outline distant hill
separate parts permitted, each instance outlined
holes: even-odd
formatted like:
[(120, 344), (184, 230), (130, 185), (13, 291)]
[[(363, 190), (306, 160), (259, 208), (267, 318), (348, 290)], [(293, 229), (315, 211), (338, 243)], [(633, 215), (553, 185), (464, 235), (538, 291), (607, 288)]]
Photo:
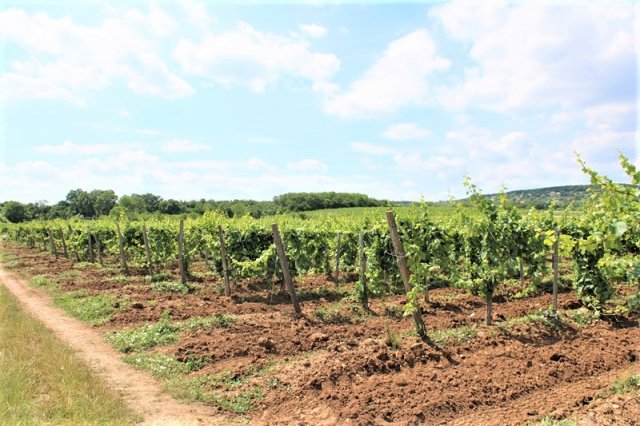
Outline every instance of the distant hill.
[[(584, 203), (589, 196), (588, 190), (592, 185), (567, 185), (565, 186), (557, 186), (531, 189), (507, 191), (506, 194), (510, 201), (523, 208), (530, 208), (545, 209), (550, 205), (551, 201), (555, 199), (558, 208), (564, 208), (573, 202), (575, 206), (579, 206)], [(498, 196), (497, 192), (492, 194), (487, 194), (488, 197), (494, 198)], [(467, 198), (457, 200), (463, 202), (468, 199)], [(440, 202), (444, 204), (449, 202)]]
[[(530, 208), (531, 207), (542, 209), (546, 209), (550, 204), (552, 200), (555, 200), (559, 208), (564, 208), (572, 202), (576, 205), (582, 204), (589, 196), (588, 190), (592, 185), (568, 185), (564, 186), (557, 186), (532, 189), (508, 191), (506, 193), (509, 199), (515, 204)], [(491, 197), (495, 197), (499, 194), (490, 194)]]

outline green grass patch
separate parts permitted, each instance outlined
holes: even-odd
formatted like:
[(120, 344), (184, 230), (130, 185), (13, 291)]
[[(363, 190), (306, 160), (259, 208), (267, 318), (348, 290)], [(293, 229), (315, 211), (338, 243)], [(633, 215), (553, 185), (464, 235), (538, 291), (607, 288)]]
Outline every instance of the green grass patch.
[(169, 292), (181, 294), (186, 294), (193, 291), (193, 287), (188, 284), (184, 284), (178, 281), (162, 281), (153, 283), (151, 287), (153, 291), (160, 292)]
[(53, 290), (57, 288), (57, 283), (53, 280), (44, 275), (38, 275), (31, 278), (28, 282), (30, 286), (38, 288), (44, 288), (49, 290)]
[(340, 304), (333, 304), (313, 311), (312, 316), (317, 319), (325, 323), (336, 324), (346, 324), (350, 323), (352, 319), (350, 315), (346, 314), (343, 310), (343, 306)]
[(636, 375), (632, 375), (626, 379), (614, 382), (609, 390), (609, 394), (621, 394), (635, 392), (640, 392), (640, 374)]
[(149, 354), (145, 353), (132, 355), (125, 358), (125, 362), (150, 372), (155, 377), (161, 379), (168, 379), (187, 374), (191, 372), (199, 370), (203, 367), (210, 361), (210, 357), (190, 357), (184, 362), (180, 362), (173, 356), (162, 354)]
[(140, 327), (133, 328), (111, 333), (107, 335), (108, 341), (119, 351), (125, 353), (140, 352), (155, 347), (175, 343), (178, 339), (178, 334), (180, 327), (176, 324), (170, 322), (169, 315), (165, 312), (157, 323), (148, 324)]
[(118, 351), (125, 353), (136, 353), (145, 351), (157, 346), (162, 346), (177, 342), (179, 333), (184, 330), (190, 330), (203, 329), (207, 330), (227, 326), (235, 322), (235, 317), (231, 315), (216, 315), (209, 317), (197, 317), (181, 322), (171, 322), (169, 315), (166, 311), (157, 322), (108, 334), (107, 339)]
[(468, 325), (459, 327), (440, 330), (435, 330), (428, 333), (428, 337), (438, 346), (446, 346), (450, 344), (465, 343), (474, 339), (477, 335), (477, 330), (475, 325)]
[(75, 270), (69, 270), (61, 272), (58, 275), (58, 279), (63, 280), (67, 280), (79, 278), (81, 275), (79, 271)]
[(237, 413), (246, 413), (254, 408), (256, 402), (264, 398), (265, 394), (261, 386), (248, 385), (248, 376), (233, 376), (229, 371), (221, 374), (203, 376), (191, 378), (183, 377), (179, 379), (168, 382), (167, 386), (172, 393), (179, 398), (189, 401), (197, 401), (209, 405), (217, 406), (229, 411)]
[(99, 264), (83, 261), (82, 262), (78, 262), (73, 264), (73, 268), (78, 269), (85, 269), (93, 267), (99, 267)]
[(158, 272), (150, 275), (145, 275), (145, 280), (146, 280), (153, 283), (173, 280), (173, 276), (171, 273), (165, 272)]
[(558, 420), (550, 416), (546, 416), (535, 422), (529, 422), (524, 425), (527, 426), (572, 426), (576, 425), (576, 421), (572, 419), (564, 419)]
[(117, 312), (124, 309), (129, 303), (109, 294), (88, 295), (82, 290), (68, 292), (54, 292), (53, 297), (54, 304), (63, 309), (70, 315), (76, 318), (93, 325), (101, 325), (109, 321), (112, 315)]
[(19, 307), (18, 303), (0, 285), (0, 423), (20, 425), (43, 424), (124, 425), (133, 424), (141, 420), (132, 414), (121, 399), (102, 382), (76, 357), (74, 353), (57, 340), (42, 324), (25, 314)]
[(553, 317), (548, 311), (537, 311), (523, 315), (523, 316), (511, 318), (505, 321), (496, 323), (495, 326), (498, 330), (506, 331), (515, 325), (526, 324), (539, 324), (551, 328), (559, 328), (564, 326), (563, 322), (558, 318)]
[(583, 326), (589, 325), (598, 320), (599, 318), (599, 314), (586, 308), (581, 308), (573, 310), (568, 310), (564, 312), (564, 315), (573, 322), (578, 325)]

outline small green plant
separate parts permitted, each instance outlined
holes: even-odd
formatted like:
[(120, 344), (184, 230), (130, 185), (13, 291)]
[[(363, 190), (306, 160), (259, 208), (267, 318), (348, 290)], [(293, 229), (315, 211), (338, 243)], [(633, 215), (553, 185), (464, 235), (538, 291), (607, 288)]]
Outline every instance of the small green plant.
[(632, 375), (626, 379), (614, 382), (609, 390), (609, 394), (620, 394), (634, 392), (640, 392), (640, 374), (638, 375)]
[(72, 316), (76, 318), (94, 325), (101, 325), (108, 321), (113, 314), (125, 308), (128, 302), (107, 294), (91, 295), (87, 295), (84, 291), (63, 292), (55, 293), (53, 296), (54, 303), (63, 309)]
[(385, 312), (385, 316), (395, 319), (402, 319), (404, 315), (403, 312), (403, 308), (400, 306), (395, 305), (386, 303), (383, 303), (383, 307)]
[(128, 278), (124, 275), (120, 274), (111, 278), (111, 281), (119, 283), (122, 283), (127, 282)]
[(545, 416), (537, 421), (533, 422), (526, 423), (525, 426), (574, 426), (576, 423), (576, 421), (572, 419), (564, 419), (558, 420), (550, 416)]
[(78, 262), (73, 265), (73, 268), (78, 269), (84, 269), (92, 267), (96, 267), (96, 264), (89, 262), (81, 261), (83, 262)]
[(451, 328), (442, 330), (435, 330), (429, 333), (428, 334), (430, 339), (438, 346), (445, 346), (449, 344), (464, 343), (471, 341), (477, 336), (477, 330), (474, 324), (469, 326), (463, 326), (455, 328)]
[(157, 323), (148, 324), (141, 327), (134, 328), (108, 334), (107, 338), (114, 347), (121, 352), (125, 353), (140, 352), (151, 348), (176, 342), (178, 339), (178, 333), (180, 326), (174, 323), (170, 323), (169, 313), (165, 311)]
[(400, 339), (398, 335), (394, 333), (388, 325), (387, 325), (385, 329), (386, 334), (385, 343), (387, 346), (395, 350), (399, 349), (400, 347)]
[(61, 272), (58, 274), (58, 278), (62, 280), (68, 280), (77, 278), (81, 275), (79, 271), (75, 270), (69, 270)]
[(125, 358), (125, 362), (150, 372), (154, 377), (162, 379), (169, 379), (195, 371), (199, 370), (203, 367), (210, 361), (211, 357), (190, 357), (184, 362), (180, 362), (173, 356), (157, 353), (159, 354), (139, 354), (131, 355)]
[(153, 291), (162, 292), (171, 292), (181, 294), (186, 294), (192, 291), (194, 289), (188, 284), (184, 284), (178, 281), (163, 281), (154, 283), (151, 287)]
[(56, 282), (44, 275), (37, 275), (32, 278), (29, 282), (30, 285), (34, 287), (52, 289), (56, 287)]
[(599, 319), (599, 313), (596, 311), (592, 311), (585, 308), (578, 308), (580, 309), (570, 310), (566, 311), (565, 314), (569, 319), (578, 325), (584, 326), (593, 323)]
[(173, 279), (173, 275), (171, 273), (165, 272), (158, 272), (150, 275), (146, 275), (144, 279), (152, 283), (166, 281), (170, 281)]
[(342, 312), (342, 305), (338, 304), (334, 305), (330, 305), (326, 307), (315, 310), (312, 315), (319, 320), (326, 323), (337, 324), (345, 324), (351, 322), (351, 317)]
[(178, 324), (179, 330), (194, 330), (199, 329), (210, 330), (215, 328), (226, 327), (230, 325), (235, 323), (236, 317), (232, 315), (222, 314), (206, 317), (196, 317), (182, 322)]

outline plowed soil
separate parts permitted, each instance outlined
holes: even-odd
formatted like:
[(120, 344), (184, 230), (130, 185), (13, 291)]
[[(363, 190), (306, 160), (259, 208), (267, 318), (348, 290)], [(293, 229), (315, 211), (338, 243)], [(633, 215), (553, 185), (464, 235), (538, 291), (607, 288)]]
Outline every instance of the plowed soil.
[[(569, 314), (581, 306), (571, 290), (559, 294), (560, 318), (556, 320), (539, 314), (551, 304), (550, 294), (539, 294), (513, 301), (507, 288), (494, 302), (495, 327), (484, 326), (484, 300), (457, 289), (446, 288), (433, 290), (423, 315), (432, 341), (423, 342), (413, 335), (411, 319), (402, 317), (403, 295), (372, 300), (369, 313), (344, 297), (352, 291), (354, 275), (339, 287), (327, 276), (306, 277), (295, 281), (304, 316), (295, 317), (287, 295), (279, 292), (279, 284), (267, 279), (233, 283), (232, 298), (219, 295), (221, 283), (200, 265), (196, 291), (186, 295), (153, 291), (140, 269), (123, 278), (116, 266), (76, 268), (68, 260), (34, 250), (5, 244), (4, 251), (17, 256), (9, 268), (26, 276), (46, 275), (68, 291), (82, 289), (91, 294), (106, 293), (124, 300), (128, 306), (95, 332), (106, 332), (157, 321), (165, 310), (175, 320), (218, 314), (233, 314), (237, 320), (227, 327), (183, 332), (178, 343), (154, 349), (183, 361), (196, 357), (207, 360), (203, 368), (190, 374), (196, 377), (226, 373), (232, 378), (245, 378), (231, 393), (257, 387), (263, 391), (251, 410), (237, 419), (256, 424), (354, 424), (458, 424), (483, 425), (534, 424), (544, 418), (573, 419), (580, 424), (640, 424), (640, 393), (612, 395), (608, 392), (613, 382), (640, 373), (640, 327), (637, 317), (618, 316), (579, 322)], [(235, 415), (219, 407), (210, 407), (212, 412)]]

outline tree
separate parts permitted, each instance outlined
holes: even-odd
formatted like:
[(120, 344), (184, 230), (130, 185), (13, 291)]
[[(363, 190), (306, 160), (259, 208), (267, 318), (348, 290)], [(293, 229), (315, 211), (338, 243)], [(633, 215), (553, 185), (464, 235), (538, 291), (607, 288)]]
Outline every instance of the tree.
[(7, 220), (13, 223), (17, 223), (25, 221), (29, 219), (27, 215), (27, 211), (26, 207), (22, 203), (15, 201), (9, 201), (4, 204), (3, 209), (3, 213)]

